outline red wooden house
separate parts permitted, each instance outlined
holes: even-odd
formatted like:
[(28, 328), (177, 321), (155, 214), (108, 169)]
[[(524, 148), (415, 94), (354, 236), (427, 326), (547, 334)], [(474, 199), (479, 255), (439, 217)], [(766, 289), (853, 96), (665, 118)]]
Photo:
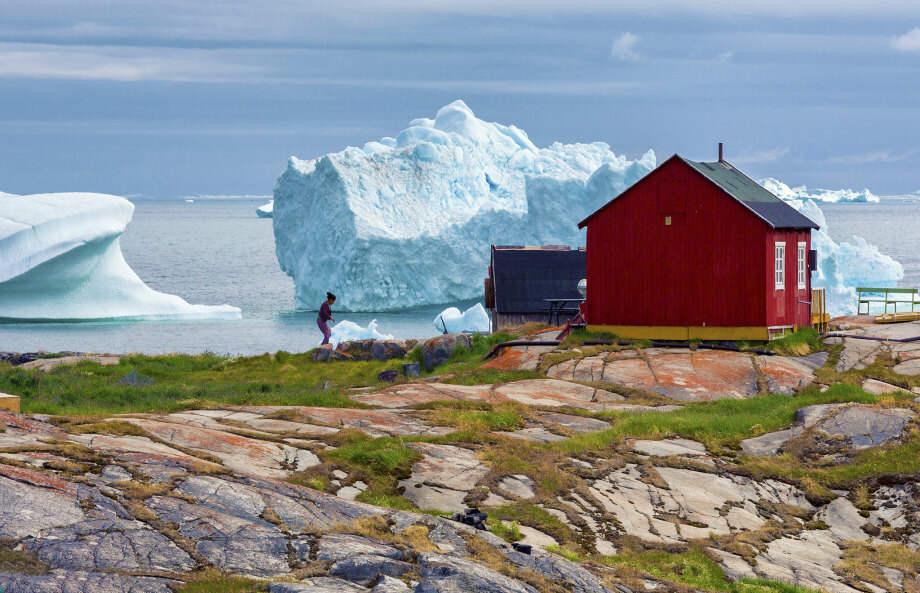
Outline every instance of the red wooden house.
[(694, 162), (675, 155), (578, 225), (587, 228), (587, 298), (583, 308), (589, 328), (629, 338), (688, 340), (766, 340), (780, 332), (811, 324), (811, 230), (818, 226), (720, 157), (718, 162)]

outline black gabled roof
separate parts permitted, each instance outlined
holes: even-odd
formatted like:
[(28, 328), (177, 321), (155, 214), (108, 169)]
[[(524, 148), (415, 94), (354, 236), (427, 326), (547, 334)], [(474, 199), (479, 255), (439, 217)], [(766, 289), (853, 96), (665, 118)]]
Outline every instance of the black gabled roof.
[[(675, 155), (658, 166), (660, 167), (672, 159), (678, 159), (702, 175), (708, 180), (743, 205), (774, 229), (819, 229), (818, 225), (739, 170), (727, 161), (705, 162), (697, 162)], [(589, 220), (615, 200), (643, 182), (655, 173), (652, 171), (629, 188), (580, 222), (578, 228), (583, 228)]]
[(818, 225), (739, 170), (727, 161), (705, 162), (698, 162), (678, 157), (751, 210), (771, 226), (778, 229), (819, 229)]

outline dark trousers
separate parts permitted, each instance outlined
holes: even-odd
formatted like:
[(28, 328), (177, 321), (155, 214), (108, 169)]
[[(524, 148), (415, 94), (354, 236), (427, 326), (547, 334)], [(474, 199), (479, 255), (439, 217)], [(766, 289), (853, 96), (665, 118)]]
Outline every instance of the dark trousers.
[(322, 345), (328, 344), (332, 333), (326, 321), (324, 321), (318, 318), (316, 323), (318, 327), (323, 335)]

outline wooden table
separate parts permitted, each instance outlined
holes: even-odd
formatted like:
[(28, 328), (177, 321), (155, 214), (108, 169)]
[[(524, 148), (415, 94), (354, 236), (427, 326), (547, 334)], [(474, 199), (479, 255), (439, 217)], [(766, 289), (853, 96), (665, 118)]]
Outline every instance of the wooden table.
[(585, 299), (581, 298), (553, 298), (544, 300), (548, 305), (548, 325), (559, 325), (560, 320), (562, 313), (572, 313), (572, 317), (579, 312), (579, 307), (569, 308), (565, 306), (569, 303), (583, 303)]

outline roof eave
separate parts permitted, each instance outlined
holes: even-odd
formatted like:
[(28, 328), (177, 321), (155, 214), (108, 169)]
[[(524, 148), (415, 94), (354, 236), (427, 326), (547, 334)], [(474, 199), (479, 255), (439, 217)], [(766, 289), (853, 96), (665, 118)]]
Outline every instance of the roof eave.
[[(711, 184), (740, 204), (774, 230), (820, 230), (819, 226), (804, 215), (800, 215), (810, 221), (809, 224), (800, 226), (777, 226), (771, 221), (758, 212), (745, 201), (737, 197), (715, 180), (705, 174), (683, 157), (675, 155), (686, 165)], [(758, 183), (732, 164), (731, 165), (735, 171), (751, 180), (754, 183)], [(787, 203), (774, 195), (776, 199), (782, 202), (791, 209), (796, 210)]]
[(632, 190), (656, 172), (656, 171), (675, 158), (682, 159), (679, 155), (675, 153), (670, 157), (662, 162), (630, 186), (618, 194), (614, 196), (577, 224), (579, 229), (585, 228), (590, 220), (604, 210), (614, 202)]
[(786, 226), (772, 227), (776, 230), (820, 230), (819, 226), (813, 223), (809, 225), (793, 226)]

